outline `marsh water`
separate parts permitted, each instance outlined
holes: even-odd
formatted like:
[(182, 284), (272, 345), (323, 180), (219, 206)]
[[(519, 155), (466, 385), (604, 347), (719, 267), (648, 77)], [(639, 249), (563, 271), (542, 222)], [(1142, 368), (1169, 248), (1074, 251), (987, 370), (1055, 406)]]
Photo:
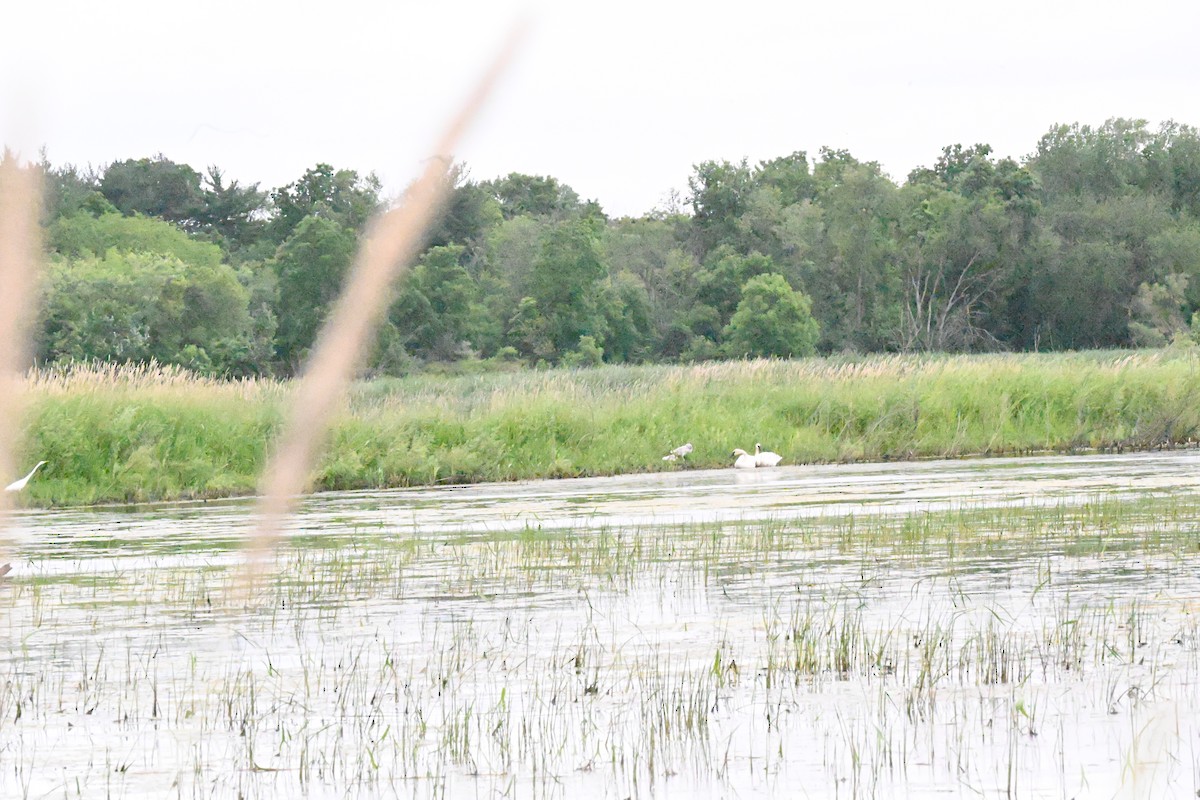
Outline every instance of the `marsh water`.
[(1200, 452), (1183, 452), (673, 472), (622, 477), (318, 495), (306, 498), (264, 576), (245, 594), (241, 543), (251, 526), (249, 501), (17, 513), (14, 570), (0, 588), (0, 797), (274, 798), (417, 797), (1033, 797), (1194, 796), (1200, 785)]

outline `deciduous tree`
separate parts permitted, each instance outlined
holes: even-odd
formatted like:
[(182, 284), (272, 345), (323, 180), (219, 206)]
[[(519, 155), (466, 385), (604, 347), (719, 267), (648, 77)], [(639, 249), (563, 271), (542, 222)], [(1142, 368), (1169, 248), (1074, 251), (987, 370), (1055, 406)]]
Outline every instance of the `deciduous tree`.
[(301, 221), (270, 263), (278, 277), (279, 294), (277, 348), (278, 358), (291, 370), (297, 369), (312, 343), (334, 299), (338, 296), (356, 249), (355, 232), (333, 219), (314, 215)]
[(763, 274), (751, 278), (742, 289), (740, 303), (724, 333), (726, 353), (734, 357), (798, 357), (814, 354), (819, 335), (819, 327), (811, 312), (811, 299), (802, 293), (794, 291), (782, 276), (775, 274)]

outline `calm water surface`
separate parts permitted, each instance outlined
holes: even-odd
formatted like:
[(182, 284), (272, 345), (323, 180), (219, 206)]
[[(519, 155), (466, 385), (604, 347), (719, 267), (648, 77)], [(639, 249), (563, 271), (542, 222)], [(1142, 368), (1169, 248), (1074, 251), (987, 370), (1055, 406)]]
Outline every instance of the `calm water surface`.
[(17, 514), (14, 571), (0, 589), (0, 628), (9, 645), (0, 658), (0, 797), (928, 797), (1035, 797), (1194, 796), (1200, 785), (1200, 646), (1194, 618), (1200, 603), (1199, 453), (1172, 453), (677, 472), (642, 476), (321, 495), (306, 499), (270, 575), (246, 602), (238, 592), (239, 542), (250, 528), (248, 501)]

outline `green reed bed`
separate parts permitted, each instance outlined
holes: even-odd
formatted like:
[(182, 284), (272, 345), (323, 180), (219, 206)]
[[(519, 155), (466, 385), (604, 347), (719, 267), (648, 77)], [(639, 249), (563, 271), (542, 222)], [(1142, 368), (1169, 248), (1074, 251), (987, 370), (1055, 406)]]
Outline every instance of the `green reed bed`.
[[(594, 475), (727, 466), (733, 447), (752, 448), (756, 440), (785, 456), (785, 464), (1161, 446), (1195, 441), (1200, 424), (1200, 354), (1193, 350), (968, 356), (894, 356), (739, 362), (685, 366), (645, 366), (378, 380), (355, 385), (330, 438), (330, 447), (313, 476), (314, 489), (344, 489)], [(27, 491), (28, 502), (43, 505), (221, 496), (253, 492), (270, 439), (278, 427), (289, 385), (268, 381), (232, 383), (196, 378), (180, 371), (134, 368), (93, 368), (31, 377), (26, 458), (52, 462)], [(661, 462), (662, 453), (688, 440), (696, 446), (686, 465)]]

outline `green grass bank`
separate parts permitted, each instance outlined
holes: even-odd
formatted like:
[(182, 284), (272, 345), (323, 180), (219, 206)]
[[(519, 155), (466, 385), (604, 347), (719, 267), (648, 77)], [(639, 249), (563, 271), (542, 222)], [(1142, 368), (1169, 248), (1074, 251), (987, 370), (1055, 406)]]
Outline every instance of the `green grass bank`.
[[(356, 384), (330, 435), (328, 450), (311, 478), (316, 490), (344, 489), (594, 475), (727, 466), (734, 446), (752, 450), (756, 440), (785, 456), (785, 464), (1103, 449), (1144, 449), (1200, 439), (1200, 348), (1156, 351), (958, 356), (892, 356), (719, 363), (685, 366), (643, 366), (378, 380)], [(50, 464), (29, 486), (19, 502), (42, 506), (224, 496), (251, 493), (283, 414), (290, 386), (273, 381), (218, 382), (178, 372), (128, 368), (103, 368), (31, 376), (28, 382), (24, 462), (46, 459)], [(667, 450), (689, 440), (696, 446), (685, 467), (660, 460)]]

